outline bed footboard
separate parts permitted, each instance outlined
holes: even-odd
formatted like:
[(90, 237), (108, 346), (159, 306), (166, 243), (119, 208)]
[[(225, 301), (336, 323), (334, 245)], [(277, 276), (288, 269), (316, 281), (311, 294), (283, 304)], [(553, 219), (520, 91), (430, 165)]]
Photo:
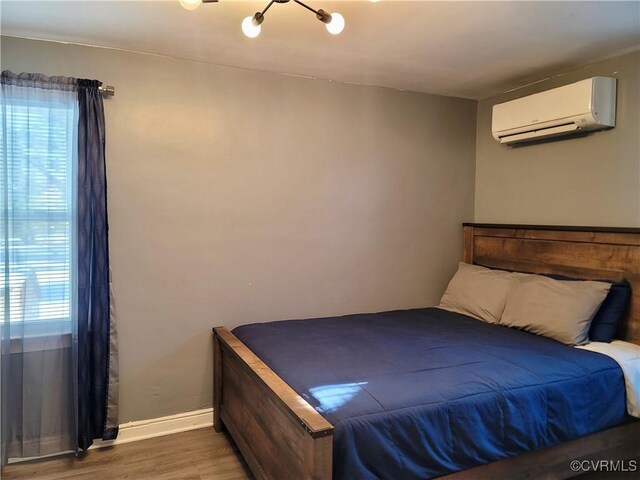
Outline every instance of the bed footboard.
[(318, 413), (235, 336), (226, 327), (213, 328), (214, 353), (214, 427), (216, 431), (228, 430), (257, 479), (317, 479), (330, 480), (332, 475), (332, 456), (333, 426)]

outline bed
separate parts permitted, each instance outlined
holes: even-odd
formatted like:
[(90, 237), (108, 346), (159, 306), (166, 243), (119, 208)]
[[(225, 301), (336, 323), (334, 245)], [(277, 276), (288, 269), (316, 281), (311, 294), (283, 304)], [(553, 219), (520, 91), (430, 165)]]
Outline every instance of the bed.
[[(624, 380), (615, 362), (606, 356), (567, 347), (549, 339), (495, 325), (489, 325), (439, 309), (418, 309), (369, 315), (250, 325), (231, 332), (223, 327), (214, 328), (214, 426), (218, 431), (227, 428), (257, 478), (285, 479), (322, 478), (387, 478), (400, 471), (403, 478), (516, 478), (529, 477), (564, 478), (577, 474), (570, 469), (570, 460), (635, 458), (639, 455), (640, 423), (627, 416), (624, 407)], [(464, 260), (490, 267), (538, 273), (555, 273), (580, 278), (618, 280), (625, 278), (632, 284), (633, 297), (629, 316), (617, 337), (640, 344), (640, 230), (464, 224)], [(539, 415), (523, 415), (527, 410)], [(537, 369), (526, 368), (534, 362)]]

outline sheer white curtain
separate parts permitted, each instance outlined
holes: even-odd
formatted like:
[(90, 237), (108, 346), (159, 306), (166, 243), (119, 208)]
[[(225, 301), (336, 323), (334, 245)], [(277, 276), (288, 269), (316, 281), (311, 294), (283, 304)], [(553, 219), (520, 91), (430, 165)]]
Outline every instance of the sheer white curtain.
[(0, 281), (1, 341), (1, 419), (2, 461), (6, 462), (8, 458), (37, 456), (76, 448), (77, 429), (74, 363), (72, 343), (75, 336), (75, 256), (76, 226), (77, 152), (78, 104), (76, 87), (70, 80), (33, 76), (22, 78), (18, 76), (7, 79), (3, 76), (1, 106), (2, 110), (0, 184)]

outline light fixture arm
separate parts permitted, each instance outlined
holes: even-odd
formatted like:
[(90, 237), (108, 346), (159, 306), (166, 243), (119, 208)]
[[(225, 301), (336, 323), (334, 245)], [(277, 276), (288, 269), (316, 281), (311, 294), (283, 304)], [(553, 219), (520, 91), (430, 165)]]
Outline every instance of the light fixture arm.
[(321, 9), (317, 10), (316, 10), (302, 2), (298, 0), (294, 0), (294, 2), (316, 14), (316, 17), (321, 21), (326, 24), (330, 23), (332, 19), (331, 14), (328, 13)]
[(261, 25), (264, 20), (264, 15), (269, 9), (273, 4), (277, 2), (277, 0), (271, 0), (264, 9), (260, 12), (256, 12), (253, 17), (252, 20), (252, 24), (256, 27), (260, 25)]
[(276, 3), (276, 0), (271, 0), (265, 8), (260, 12), (260, 16), (263, 16), (273, 4), (274, 3)]

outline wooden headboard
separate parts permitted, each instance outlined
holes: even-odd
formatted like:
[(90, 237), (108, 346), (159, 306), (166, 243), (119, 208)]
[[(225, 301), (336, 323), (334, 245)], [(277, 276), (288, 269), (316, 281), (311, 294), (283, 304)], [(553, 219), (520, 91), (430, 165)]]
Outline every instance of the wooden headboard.
[(624, 278), (632, 285), (632, 298), (629, 314), (615, 337), (640, 345), (640, 228), (573, 227), (551, 226), (464, 223), (464, 261), (484, 266), (533, 273), (555, 273), (577, 278), (610, 280), (617, 281)]

